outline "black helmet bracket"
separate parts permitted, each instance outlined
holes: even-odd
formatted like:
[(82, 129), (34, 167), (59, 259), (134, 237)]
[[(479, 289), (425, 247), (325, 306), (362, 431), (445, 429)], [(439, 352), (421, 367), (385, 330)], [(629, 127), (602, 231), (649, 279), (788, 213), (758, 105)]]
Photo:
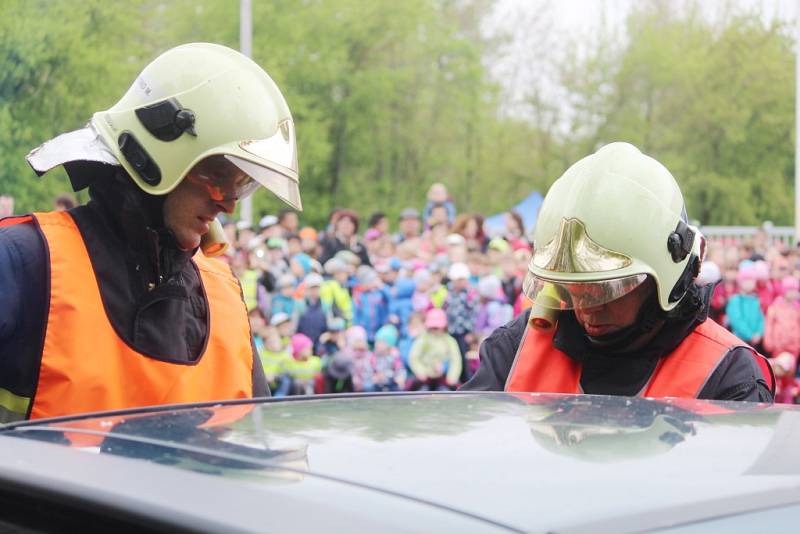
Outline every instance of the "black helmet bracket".
[(184, 132), (192, 136), (197, 136), (194, 128), (195, 122), (195, 115), (193, 111), (181, 107), (177, 99), (172, 98), (147, 106), (142, 107), (135, 110), (136, 116), (142, 124), (153, 136), (162, 141), (168, 142), (179, 138)]

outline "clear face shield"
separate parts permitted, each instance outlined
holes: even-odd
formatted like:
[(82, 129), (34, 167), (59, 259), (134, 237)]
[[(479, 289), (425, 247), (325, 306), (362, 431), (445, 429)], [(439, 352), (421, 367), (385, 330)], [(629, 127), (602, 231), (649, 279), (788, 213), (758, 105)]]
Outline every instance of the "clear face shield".
[(232, 155), (226, 155), (225, 157), (259, 184), (264, 186), (281, 199), (296, 209), (301, 210), (302, 206), (298, 184), (298, 164), (294, 123), (290, 118), (280, 123), (277, 131), (273, 136), (266, 139), (244, 141), (239, 144), (240, 148), (256, 157), (262, 163), (257, 163)]

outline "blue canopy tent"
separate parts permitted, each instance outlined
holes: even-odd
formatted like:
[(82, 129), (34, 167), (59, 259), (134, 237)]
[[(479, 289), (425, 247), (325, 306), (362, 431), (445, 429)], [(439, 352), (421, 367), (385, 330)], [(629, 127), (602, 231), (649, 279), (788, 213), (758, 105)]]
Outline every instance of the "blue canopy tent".
[[(525, 227), (526, 234), (530, 234), (535, 225), (539, 209), (543, 201), (543, 197), (538, 191), (534, 191), (524, 199), (509, 210), (515, 211), (522, 217)], [(488, 217), (484, 220), (484, 230), (488, 236), (495, 236), (502, 233), (505, 226), (504, 219), (505, 211)]]

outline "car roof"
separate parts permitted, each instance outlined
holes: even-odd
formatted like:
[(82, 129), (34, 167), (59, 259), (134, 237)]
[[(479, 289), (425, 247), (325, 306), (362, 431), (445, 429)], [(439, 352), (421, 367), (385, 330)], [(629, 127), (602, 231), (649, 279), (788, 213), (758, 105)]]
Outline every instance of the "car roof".
[[(39, 468), (42, 486), (62, 484), (62, 468), (68, 464), (103, 476), (89, 482), (95, 494), (105, 487), (114, 487), (113, 506), (126, 507), (129, 500), (165, 518), (173, 507), (188, 517), (204, 517), (212, 510), (216, 525), (245, 530), (258, 525), (307, 531), (322, 526), (352, 530), (360, 519), (373, 530), (437, 529), (547, 531), (637, 531), (800, 502), (800, 463), (793, 448), (800, 428), (800, 409), (788, 406), (577, 395), (480, 393), (314, 396), (290, 401), (262, 400), (140, 410), (10, 425), (0, 431), (1, 477), (18, 477)], [(58, 451), (58, 457), (38, 451), (23, 468), (9, 474), (8, 460), (30, 445)], [(143, 478), (150, 482), (146, 493), (159, 503), (157, 510), (141, 504), (143, 488), (118, 481)], [(323, 523), (298, 511), (313, 505), (327, 511)], [(8, 437), (49, 442), (33, 444)], [(47, 469), (36, 459), (48, 456)], [(193, 498), (175, 499), (182, 491)]]

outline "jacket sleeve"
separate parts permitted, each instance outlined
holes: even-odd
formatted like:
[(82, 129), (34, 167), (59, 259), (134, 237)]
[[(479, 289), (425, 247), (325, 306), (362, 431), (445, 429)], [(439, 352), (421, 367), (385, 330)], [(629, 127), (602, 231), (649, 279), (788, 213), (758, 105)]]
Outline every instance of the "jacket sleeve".
[(723, 359), (699, 394), (698, 398), (712, 400), (729, 400), (759, 402), (773, 402), (773, 396), (766, 379), (763, 375), (750, 350), (744, 347), (735, 347)]
[(512, 321), (494, 331), (480, 346), (480, 364), (476, 374), (460, 388), (464, 390), (487, 391), (503, 391), (506, 380), (510, 372), (516, 353), (521, 342), (530, 312), (527, 310)]
[[(47, 297), (49, 289), (47, 252), (45, 243), (33, 224), (18, 224), (13, 226), (0, 228), (0, 312), (0, 387), (22, 397), (33, 397), (38, 380), (39, 365), (48, 312)], [(0, 421), (4, 421), (1, 409), (0, 411)]]

